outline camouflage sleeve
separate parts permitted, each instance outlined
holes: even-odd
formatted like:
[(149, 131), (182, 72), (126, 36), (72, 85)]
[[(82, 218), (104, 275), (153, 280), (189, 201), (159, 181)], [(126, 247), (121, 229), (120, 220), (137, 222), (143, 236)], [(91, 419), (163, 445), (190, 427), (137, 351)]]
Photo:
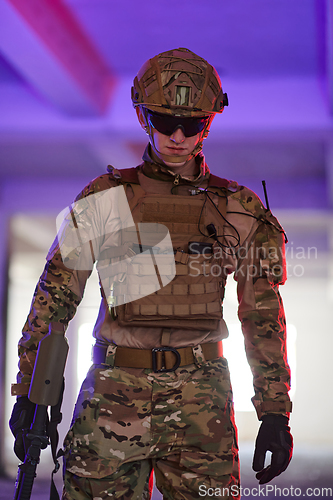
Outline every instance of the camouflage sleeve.
[(288, 394), (290, 387), (290, 371), (287, 360), (286, 343), (286, 323), (283, 305), (278, 286), (286, 281), (284, 239), (284, 232), (275, 217), (268, 211), (263, 210), (259, 216), (259, 221), (255, 225), (255, 230), (249, 241), (240, 251), (235, 278), (238, 284), (239, 316), (242, 326), (245, 342), (246, 355), (253, 374), (253, 379), (255, 394), (252, 400), (259, 419), (266, 414), (281, 414), (289, 416), (291, 409), (291, 404)]
[(68, 322), (72, 319), (80, 302), (81, 298), (78, 290), (75, 290), (74, 283), (78, 279), (75, 275), (74, 271), (66, 268), (63, 263), (60, 252), (58, 250), (50, 261), (48, 260), (36, 287), (32, 301), (32, 305), (22, 332), (22, 336), (18, 343), (19, 363), (19, 372), (17, 376), (17, 383), (12, 385), (12, 395), (27, 395), (28, 393), (39, 341), (48, 333), (49, 324), (53, 321), (60, 322), (67, 326)]
[[(35, 289), (30, 310), (18, 344), (19, 360), (19, 371), (16, 384), (12, 384), (12, 395), (24, 395), (28, 394), (39, 341), (48, 333), (49, 325), (53, 321), (62, 323), (67, 327), (68, 323), (73, 317), (84, 293), (85, 284), (92, 271), (95, 258), (91, 242), (92, 240), (97, 247), (99, 239), (96, 235), (101, 234), (94, 220), (94, 202), (96, 198), (90, 195), (108, 188), (110, 183), (109, 177), (105, 180), (102, 176), (91, 183), (81, 192), (65, 216), (62, 226), (47, 257), (47, 263)], [(80, 237), (78, 241), (78, 229)]]

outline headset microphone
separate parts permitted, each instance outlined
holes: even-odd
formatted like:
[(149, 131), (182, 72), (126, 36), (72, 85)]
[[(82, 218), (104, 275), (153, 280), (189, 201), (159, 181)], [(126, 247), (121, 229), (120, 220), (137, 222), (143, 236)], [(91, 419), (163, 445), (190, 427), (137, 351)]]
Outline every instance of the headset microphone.
[(209, 237), (214, 239), (217, 240), (217, 232), (215, 227), (214, 224), (210, 223), (212, 224), (207, 225), (206, 228), (208, 232), (208, 235)]

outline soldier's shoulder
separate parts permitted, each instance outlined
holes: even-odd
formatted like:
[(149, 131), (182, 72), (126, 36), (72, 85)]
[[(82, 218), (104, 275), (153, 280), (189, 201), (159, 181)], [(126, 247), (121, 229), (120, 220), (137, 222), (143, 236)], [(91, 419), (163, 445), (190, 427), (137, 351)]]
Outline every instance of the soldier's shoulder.
[(122, 169), (117, 169), (111, 165), (108, 165), (107, 169), (108, 171), (113, 177), (115, 179), (120, 183), (139, 183), (138, 176), (138, 171), (141, 165), (134, 167)]
[(236, 181), (223, 178), (214, 174), (210, 173), (209, 172), (208, 187), (211, 188), (219, 188), (223, 189), (230, 195), (244, 189), (244, 186), (239, 185)]
[(108, 165), (107, 169), (107, 173), (101, 175), (95, 178), (86, 185), (76, 198), (75, 201), (86, 197), (109, 189), (120, 185), (124, 182), (135, 182), (137, 178), (137, 167), (130, 168), (124, 169), (117, 169), (111, 165)]
[(283, 235), (286, 242), (288, 241), (285, 232), (283, 228), (277, 219), (272, 213), (270, 209), (265, 207), (262, 201), (258, 195), (253, 191), (245, 186), (239, 185), (235, 182), (235, 190), (230, 195), (231, 198), (237, 201), (246, 212), (248, 212), (255, 218), (259, 221), (269, 226)]
[(236, 181), (231, 181), (229, 188), (229, 196), (236, 201), (238, 201), (245, 211), (249, 212), (255, 216), (259, 217), (264, 215), (267, 211), (263, 204), (263, 203), (259, 196), (252, 190), (244, 185), (239, 185)]
[(209, 183), (209, 187), (217, 187), (223, 190), (227, 195), (227, 197), (232, 199), (236, 201), (241, 204), (244, 210), (250, 212), (254, 215), (261, 215), (266, 211), (261, 200), (257, 194), (246, 186), (239, 184), (235, 180), (230, 180), (211, 174), (210, 173)]

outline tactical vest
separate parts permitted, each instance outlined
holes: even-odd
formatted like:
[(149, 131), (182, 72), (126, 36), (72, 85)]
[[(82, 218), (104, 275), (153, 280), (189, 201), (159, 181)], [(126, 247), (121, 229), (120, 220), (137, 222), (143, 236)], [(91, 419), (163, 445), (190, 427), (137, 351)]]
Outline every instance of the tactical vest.
[[(130, 171), (124, 169), (119, 183), (124, 185), (135, 226), (121, 231), (121, 247), (132, 260), (130, 265), (122, 276), (122, 261), (119, 262), (117, 278), (110, 276), (110, 287), (113, 296), (106, 297), (111, 313), (116, 315), (121, 326), (161, 327), (209, 330), (216, 329), (222, 316), (222, 301), (224, 293), (225, 278), (222, 274), (221, 256), (216, 239), (222, 241), (224, 218), (226, 214), (226, 188), (229, 181), (210, 175), (209, 199), (206, 192), (189, 186), (194, 195), (162, 195), (146, 193)], [(149, 242), (149, 227), (151, 230), (151, 246), (158, 240), (157, 231), (163, 232), (163, 226), (167, 227), (171, 237), (174, 254), (172, 258), (176, 273), (174, 278), (169, 284), (154, 289), (150, 279), (152, 274), (161, 272), (161, 267), (142, 263), (142, 253), (137, 265), (135, 255), (138, 249), (133, 250), (133, 232), (137, 232), (141, 223), (148, 229), (145, 233), (145, 243)], [(103, 279), (106, 275), (108, 258), (117, 256), (114, 250), (99, 257), (104, 270)], [(131, 301), (118, 305), (119, 297), (130, 296)], [(168, 275), (169, 258), (163, 270), (163, 275)], [(140, 298), (135, 301), (136, 292)], [(130, 177), (130, 181), (126, 182), (126, 177)]]

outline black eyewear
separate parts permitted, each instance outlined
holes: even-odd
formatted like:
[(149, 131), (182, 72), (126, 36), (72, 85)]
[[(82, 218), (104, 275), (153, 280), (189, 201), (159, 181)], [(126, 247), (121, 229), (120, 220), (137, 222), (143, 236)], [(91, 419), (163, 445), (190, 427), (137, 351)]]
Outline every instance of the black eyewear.
[(210, 117), (205, 116), (201, 117), (180, 117), (153, 112), (150, 110), (146, 110), (147, 118), (151, 126), (161, 133), (165, 135), (170, 136), (174, 133), (176, 129), (180, 128), (184, 132), (185, 137), (189, 137), (194, 136), (201, 132), (205, 127)]

